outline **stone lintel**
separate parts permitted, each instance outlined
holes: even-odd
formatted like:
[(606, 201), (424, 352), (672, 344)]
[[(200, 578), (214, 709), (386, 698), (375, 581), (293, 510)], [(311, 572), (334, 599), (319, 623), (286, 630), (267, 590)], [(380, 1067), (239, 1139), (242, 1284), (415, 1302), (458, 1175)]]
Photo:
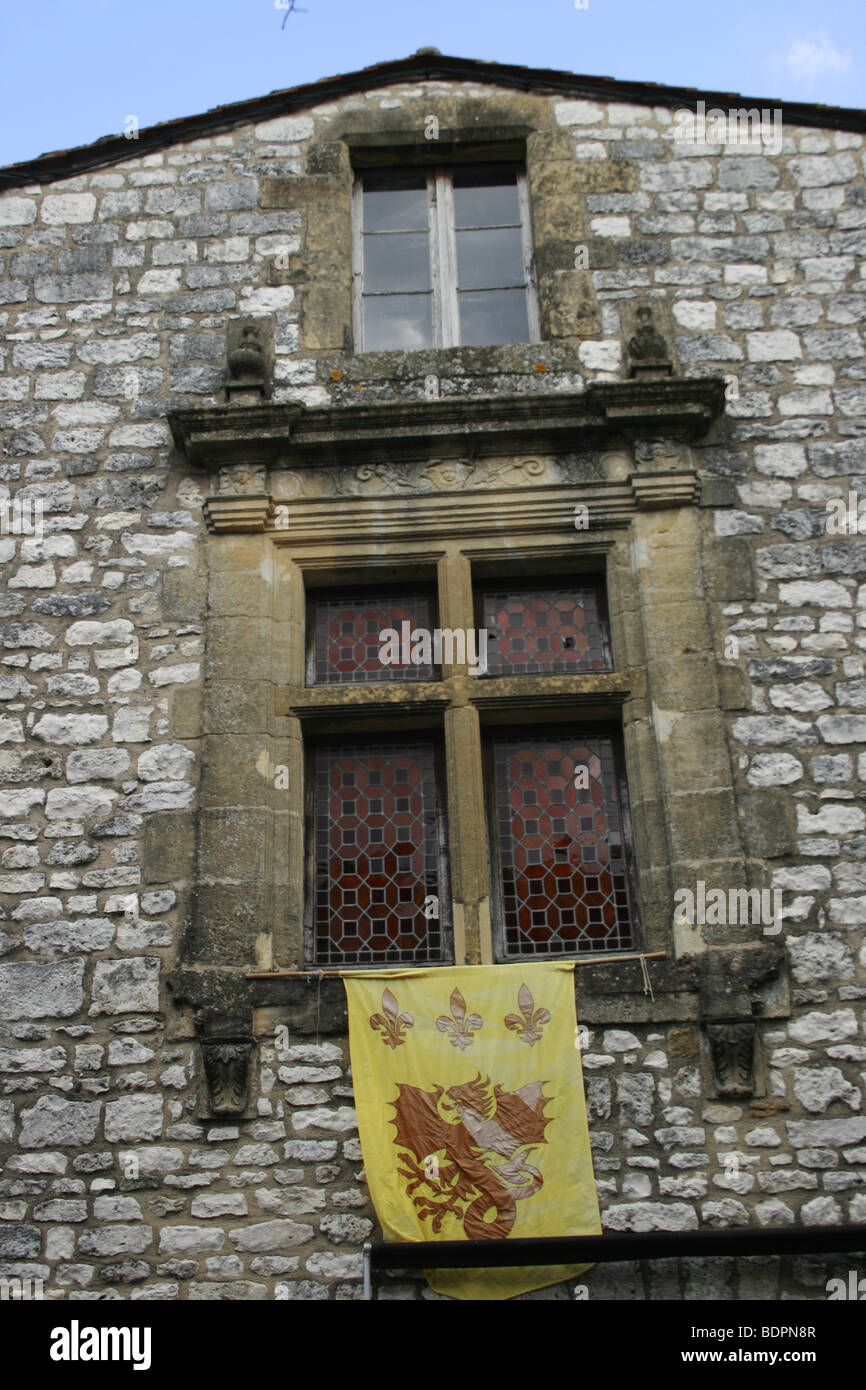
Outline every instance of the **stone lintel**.
[[(707, 957), (728, 957), (730, 952), (712, 948), (702, 957), (648, 959), (646, 963), (653, 992), (646, 992), (640, 959), (577, 958), (575, 969), (575, 990), (578, 1019), (590, 1026), (627, 1026), (639, 1023), (683, 1022), (697, 1025), (704, 1020), (701, 991)], [(272, 978), (259, 976), (249, 981), (256, 1007), (280, 1010), (296, 1035), (345, 1035), (346, 1023), (345, 988), (337, 974), (319, 975), (317, 966), (311, 966), (308, 975), (292, 978), (275, 973)], [(790, 1004), (770, 1002), (760, 1014), (749, 1013), (746, 1018), (772, 1019), (790, 1017)], [(696, 1029), (694, 1036), (694, 1060), (698, 1061), (700, 1046)], [(753, 949), (765, 953), (772, 948), (759, 947)]]
[(452, 703), (445, 683), (435, 682), (385, 682), (330, 687), (278, 686), (275, 693), (275, 713), (279, 716), (301, 715), (305, 723), (319, 718), (325, 719), (349, 716), (382, 716), (394, 711), (440, 715)]

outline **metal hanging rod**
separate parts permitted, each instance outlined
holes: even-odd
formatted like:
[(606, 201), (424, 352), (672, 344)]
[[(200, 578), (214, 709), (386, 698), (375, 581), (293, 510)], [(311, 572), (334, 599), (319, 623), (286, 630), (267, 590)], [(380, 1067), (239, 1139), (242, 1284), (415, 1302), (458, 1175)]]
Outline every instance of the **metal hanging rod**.
[[(339, 970), (324, 970), (312, 967), (305, 970), (275, 970), (244, 973), (246, 979), (269, 980), (284, 978), (314, 979), (351, 977), (357, 972), (353, 969)], [(573, 958), (575, 965), (590, 964), (617, 964), (630, 961), (665, 959), (669, 953), (662, 951), (657, 952), (633, 953), (603, 957)], [(420, 970), (428, 967), (409, 963), (381, 967), (384, 974), (387, 970)], [(364, 972), (375, 970), (375, 966), (364, 966), (357, 969)], [(537, 958), (527, 961), (526, 965), (539, 963)], [(515, 964), (521, 963), (516, 961), (502, 963)]]

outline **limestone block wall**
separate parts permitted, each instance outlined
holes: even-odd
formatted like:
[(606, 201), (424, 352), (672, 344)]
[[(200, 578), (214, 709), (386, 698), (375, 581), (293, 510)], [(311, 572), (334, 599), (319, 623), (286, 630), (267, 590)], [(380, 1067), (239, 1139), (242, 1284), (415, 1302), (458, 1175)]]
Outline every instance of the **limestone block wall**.
[[(361, 1168), (345, 1036), (259, 1037), (253, 1086), (257, 1118), (232, 1124), (202, 1119), (200, 1054), (165, 991), (191, 911), (202, 751), (201, 690), (209, 675), (203, 505), (212, 483), (173, 448), (165, 414), (175, 407), (222, 402), (227, 322), (241, 315), (273, 324), (275, 400), (312, 406), (417, 397), (434, 371), (441, 395), (577, 391), (593, 380), (625, 377), (622, 306), (637, 299), (665, 306), (681, 374), (736, 377), (724, 418), (696, 450), (711, 541), (705, 550), (735, 784), (747, 836), (758, 804), (774, 806), (793, 834), (750, 839), (749, 850), (783, 894), (794, 1013), (760, 1025), (768, 1082), (763, 1099), (724, 1104), (706, 1093), (694, 1025), (592, 1026), (584, 1057), (600, 1201), (608, 1230), (866, 1221), (866, 675), (866, 540), (828, 530), (828, 502), (866, 494), (866, 185), (862, 134), (786, 124), (780, 153), (674, 144), (674, 107), (569, 99), (478, 83), (416, 80), (231, 129), (45, 183), (22, 183), (0, 193), (0, 501), (6, 500), (0, 552), (0, 1274), (40, 1277), (50, 1298), (358, 1298), (361, 1243), (375, 1228)], [(533, 348), (353, 356), (351, 341), (350, 166), (344, 135), (420, 133), (429, 111), (449, 130), (525, 128), (544, 341)], [(584, 1279), (592, 1297), (822, 1298), (833, 1262), (809, 1260), (685, 1261), (599, 1269)], [(389, 1278), (380, 1297), (435, 1298), (418, 1279)], [(15, 506), (43, 511), (40, 535), (15, 529)], [(572, 1297), (567, 1284), (531, 1297)], [(575, 246), (587, 247), (588, 267), (575, 268)]]

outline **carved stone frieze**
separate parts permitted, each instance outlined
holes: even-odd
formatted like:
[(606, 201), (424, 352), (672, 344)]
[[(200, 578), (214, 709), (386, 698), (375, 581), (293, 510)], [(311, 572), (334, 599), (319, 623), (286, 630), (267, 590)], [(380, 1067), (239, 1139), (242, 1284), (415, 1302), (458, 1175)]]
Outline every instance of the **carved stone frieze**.
[(218, 476), (218, 495), (260, 495), (267, 492), (267, 469), (262, 465), (244, 463), (220, 468)]
[(274, 480), (281, 499), (335, 497), (360, 497), (382, 495), (404, 496), (543, 486), (575, 485), (603, 480), (604, 472), (596, 452), (589, 451), (581, 458), (543, 458), (539, 457), (467, 460), (433, 459), (426, 463), (404, 462), (363, 464), (353, 468), (295, 468), (278, 474)]

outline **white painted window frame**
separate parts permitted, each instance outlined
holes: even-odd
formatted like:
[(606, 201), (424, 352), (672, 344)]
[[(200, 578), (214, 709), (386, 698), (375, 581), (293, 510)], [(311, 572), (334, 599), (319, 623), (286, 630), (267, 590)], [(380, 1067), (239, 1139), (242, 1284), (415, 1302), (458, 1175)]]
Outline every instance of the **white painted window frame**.
[[(452, 167), (427, 170), (428, 222), (431, 280), (432, 347), (461, 347), (461, 339), (457, 284), (457, 262)], [(528, 183), (525, 171), (519, 168), (516, 173), (523, 257), (524, 281), (530, 342), (541, 342), (540, 318), (536, 274), (532, 241)], [(352, 195), (353, 305), (353, 334), (356, 352), (364, 353), (363, 310), (364, 267), (363, 262), (363, 172), (355, 176)], [(390, 350), (414, 350), (395, 348)]]

